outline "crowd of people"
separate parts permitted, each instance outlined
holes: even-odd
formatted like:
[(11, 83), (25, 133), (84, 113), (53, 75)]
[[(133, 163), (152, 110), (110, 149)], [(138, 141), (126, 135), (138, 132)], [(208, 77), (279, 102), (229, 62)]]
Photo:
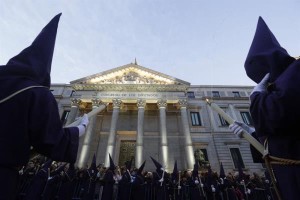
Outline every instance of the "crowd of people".
[(194, 170), (177, 171), (177, 162), (175, 162), (173, 172), (166, 172), (159, 163), (151, 157), (156, 167), (155, 171), (146, 171), (145, 166), (146, 162), (143, 163), (140, 168), (131, 167), (133, 161), (128, 161), (122, 166), (115, 166), (111, 158), (110, 166), (96, 165), (95, 156), (92, 163), (84, 168), (78, 169), (72, 164), (61, 162), (56, 162), (39, 155), (36, 159), (32, 159), (19, 171), (20, 177), (20, 181), (18, 189), (18, 200), (35, 199), (60, 200), (58, 199), (71, 200), (203, 200), (269, 200), (276, 199), (272, 191), (272, 183), (264, 176), (260, 176), (254, 172), (252, 175), (239, 171), (228, 172), (225, 176), (223, 169), (218, 173), (209, 167), (200, 170), (199, 164), (195, 164)]

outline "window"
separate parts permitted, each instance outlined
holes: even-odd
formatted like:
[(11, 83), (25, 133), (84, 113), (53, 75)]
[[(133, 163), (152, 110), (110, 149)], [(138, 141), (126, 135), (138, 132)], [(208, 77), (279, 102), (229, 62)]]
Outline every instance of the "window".
[(201, 123), (200, 116), (199, 112), (190, 112), (191, 118), (192, 126), (201, 126)]
[(194, 92), (187, 92), (187, 97), (190, 98), (195, 98)]
[(66, 122), (69, 114), (71, 112), (69, 110), (65, 110), (62, 115), (61, 120), (61, 121), (64, 126)]
[(201, 167), (202, 166), (206, 164), (209, 164), (208, 156), (207, 155), (207, 151), (206, 149), (199, 148), (195, 149), (194, 154), (194, 155), (196, 163), (198, 161)]
[(240, 93), (236, 91), (234, 91), (232, 92), (234, 97), (239, 98), (240, 97)]
[(218, 114), (220, 120), (221, 126), (229, 126), (229, 124), (222, 116)]
[(219, 99), (220, 95), (218, 91), (212, 91), (212, 96), (214, 97), (218, 97)]
[(239, 152), (239, 148), (230, 148), (230, 152), (234, 163), (234, 167), (236, 168), (240, 168), (239, 167), (240, 164), (241, 168), (245, 168), (241, 155), (240, 150)]
[(242, 111), (240, 112), (243, 122), (248, 125), (253, 126), (253, 121), (249, 112), (245, 111)]

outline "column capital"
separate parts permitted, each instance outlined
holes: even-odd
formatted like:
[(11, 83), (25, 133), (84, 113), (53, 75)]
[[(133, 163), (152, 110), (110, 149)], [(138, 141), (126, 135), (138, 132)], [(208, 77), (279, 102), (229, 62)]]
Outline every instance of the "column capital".
[(180, 99), (178, 102), (178, 103), (181, 109), (182, 108), (186, 108), (188, 104), (187, 100), (185, 99)]
[(114, 99), (112, 101), (113, 103), (113, 107), (116, 108), (120, 108), (122, 101), (121, 99)]
[(166, 107), (167, 107), (167, 101), (163, 99), (159, 99), (157, 102), (157, 104), (159, 108)]
[(99, 99), (97, 98), (93, 98), (92, 100), (91, 98), (92, 106), (96, 106), (97, 107), (102, 104), (104, 103)]
[(71, 106), (74, 107), (78, 107), (81, 103), (82, 102), (81, 99), (73, 98), (71, 98)]
[(137, 102), (137, 107), (140, 108), (144, 108), (146, 104), (146, 101), (143, 99), (138, 99)]

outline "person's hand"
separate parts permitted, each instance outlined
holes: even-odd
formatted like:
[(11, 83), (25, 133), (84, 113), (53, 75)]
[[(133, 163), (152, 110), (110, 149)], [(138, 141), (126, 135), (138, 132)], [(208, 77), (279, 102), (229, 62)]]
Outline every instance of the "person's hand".
[(255, 86), (250, 95), (250, 96), (255, 92), (263, 92), (267, 90), (268, 83), (269, 77), (269, 73), (267, 73), (263, 79)]
[(235, 122), (229, 125), (229, 129), (235, 133), (233, 134), (236, 134), (240, 139), (242, 136), (242, 132), (243, 130), (250, 134), (251, 134), (256, 131), (255, 130), (255, 129), (249, 126), (242, 122), (235, 121)]
[(79, 137), (80, 137), (85, 134), (86, 129), (89, 122), (88, 115), (86, 114), (84, 114), (81, 119), (81, 121), (79, 125), (77, 126), (79, 130)]
[(85, 113), (82, 117), (80, 124), (81, 125), (83, 125), (87, 127), (89, 123), (88, 115), (86, 114)]

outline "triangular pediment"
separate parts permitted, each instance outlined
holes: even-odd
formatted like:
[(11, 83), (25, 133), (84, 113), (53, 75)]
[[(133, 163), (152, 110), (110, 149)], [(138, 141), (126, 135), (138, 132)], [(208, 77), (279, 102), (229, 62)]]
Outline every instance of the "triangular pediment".
[(164, 74), (147, 68), (141, 66), (136, 64), (131, 63), (126, 65), (109, 70), (99, 73), (86, 77), (72, 81), (71, 84), (92, 84), (96, 85), (101, 84), (105, 84), (126, 85), (131, 84), (138, 85), (136, 84), (145, 85), (149, 84), (154, 85), (184, 85), (189, 87), (190, 83), (181, 80)]

